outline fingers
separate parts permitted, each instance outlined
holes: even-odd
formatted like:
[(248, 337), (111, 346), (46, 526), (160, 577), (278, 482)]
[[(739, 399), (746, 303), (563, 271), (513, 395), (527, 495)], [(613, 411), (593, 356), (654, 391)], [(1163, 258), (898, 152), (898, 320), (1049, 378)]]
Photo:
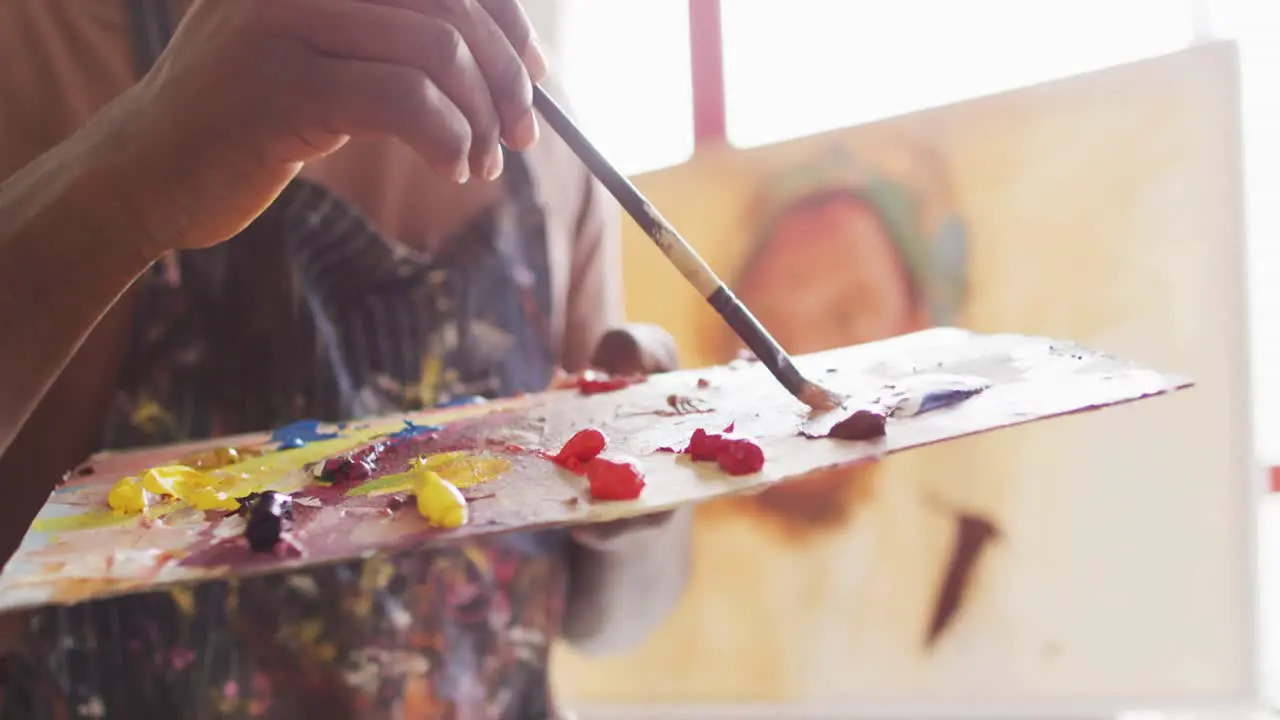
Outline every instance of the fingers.
[(665, 528), (675, 516), (675, 511), (663, 511), (627, 519), (573, 528), (570, 533), (574, 541), (581, 545), (597, 551), (609, 551), (618, 549), (632, 540), (643, 540), (646, 532)]
[(520, 56), (532, 81), (540, 82), (547, 73), (548, 65), (533, 28), (521, 4), (516, 0), (478, 0), (479, 4), (501, 30)]
[(502, 157), (498, 143), (500, 124), (483, 74), (466, 41), (454, 26), (439, 19), (394, 7), (371, 3), (319, 5), (312, 18), (307, 20), (306, 38), (319, 53), (329, 57), (386, 64), (420, 71), (460, 110), (470, 126), (470, 141), (462, 154), (468, 158), (469, 174), (490, 179), (497, 177), (502, 168)]
[(467, 117), (439, 87), (421, 71), (402, 66), (376, 62), (330, 58), (319, 58), (315, 78), (304, 93), (300, 112), (319, 122), (329, 133), (368, 136), (392, 135), (399, 138), (415, 150), (440, 176), (464, 183), (469, 173), (468, 149), (472, 146), (472, 129)]
[[(503, 140), (516, 150), (527, 147), (537, 140), (537, 125), (532, 108), (532, 83), (524, 62), (515, 45), (477, 0), (365, 0), (370, 2), (416, 12), (444, 21), (457, 30), (472, 53), (484, 77), (495, 110), (501, 122)], [(495, 142), (494, 153), (499, 152)], [(532, 31), (525, 29), (526, 36)]]
[[(297, 35), (321, 58), (351, 63), (342, 72), (369, 75), (379, 83), (364, 89), (342, 85), (341, 92), (369, 95), (384, 93), (388, 87), (412, 88), (407, 97), (396, 101), (380, 95), (374, 108), (327, 109), (329, 122), (359, 122), (358, 134), (393, 122), (401, 130), (396, 134), (417, 148), (433, 167), (447, 169), (446, 176), (464, 183), (472, 175), (492, 180), (502, 172), (503, 158), (500, 141), (517, 150), (536, 142), (538, 130), (532, 107), (532, 84), (525, 57), (542, 69), (546, 66), (524, 12), (514, 0), (385, 0), (322, 0), (293, 6), (287, 15)], [(416, 115), (396, 121), (381, 115), (389, 107), (418, 113), (440, 107), (447, 115), (428, 121)], [(459, 113), (468, 127), (464, 134), (455, 125)], [(370, 65), (385, 65), (401, 71), (375, 70)], [(446, 143), (432, 147), (422, 144), (447, 139)], [(331, 63), (320, 63), (318, 67), (333, 68)]]
[(610, 330), (598, 341), (590, 363), (592, 366), (613, 374), (627, 375), (636, 374), (653, 374), (675, 370), (679, 366), (678, 355), (674, 340), (669, 333), (659, 326), (635, 323), (626, 325)]

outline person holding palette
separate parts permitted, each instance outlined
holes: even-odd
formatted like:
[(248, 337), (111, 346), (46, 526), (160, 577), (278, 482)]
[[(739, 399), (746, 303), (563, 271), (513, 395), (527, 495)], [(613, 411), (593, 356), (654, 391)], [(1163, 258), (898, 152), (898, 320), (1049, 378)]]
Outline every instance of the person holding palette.
[[(347, 419), (543, 389), (559, 367), (662, 371), (676, 364), (670, 336), (622, 327), (615, 209), (569, 150), (549, 135), (539, 143), (530, 85), (547, 72), (533, 32), (516, 0), (124, 0), (9, 0), (0, 6), (0, 184), (0, 456), (6, 557), (63, 472), (95, 449), (163, 443), (259, 430), (302, 418)], [(688, 571), (689, 518), (682, 513), (586, 530), (519, 535), (465, 547), (41, 611), (1, 622), (6, 661), (0, 717), (375, 717), (537, 718), (555, 715), (546, 670), (549, 646), (558, 635), (591, 652), (610, 652), (637, 643), (678, 600)]]

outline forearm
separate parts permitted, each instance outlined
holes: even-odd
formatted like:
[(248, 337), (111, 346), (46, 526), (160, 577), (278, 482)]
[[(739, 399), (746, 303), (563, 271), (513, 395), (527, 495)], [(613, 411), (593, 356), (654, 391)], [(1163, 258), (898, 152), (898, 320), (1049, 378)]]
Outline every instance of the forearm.
[(0, 454), (8, 448), (24, 423), (95, 324), (152, 260), (142, 249), (144, 232), (128, 209), (124, 191), (128, 184), (128, 175), (109, 161), (105, 148), (112, 142), (109, 113), (0, 184)]
[(625, 651), (639, 644), (666, 616), (676, 605), (686, 586), (690, 570), (692, 510), (687, 508), (676, 512), (661, 526), (630, 531), (617, 548), (599, 547), (575, 541), (572, 546), (569, 593), (562, 634), (575, 648), (590, 654), (611, 654)]

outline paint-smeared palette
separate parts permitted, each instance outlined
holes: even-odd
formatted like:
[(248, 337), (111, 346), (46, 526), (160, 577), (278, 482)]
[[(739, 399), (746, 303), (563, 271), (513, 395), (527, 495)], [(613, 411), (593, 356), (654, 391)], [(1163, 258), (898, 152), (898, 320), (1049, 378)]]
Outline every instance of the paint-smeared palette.
[[(981, 335), (954, 329), (936, 329), (875, 343), (798, 357), (803, 372), (851, 399), (846, 409), (818, 417), (785, 392), (757, 362), (670, 373), (612, 392), (588, 395), (568, 390), (329, 428), (286, 443), (267, 434), (96, 456), (50, 497), (18, 552), (0, 576), (0, 611), (150, 590), (173, 583), (236, 577), (454, 541), (468, 536), (620, 519), (756, 489), (827, 467), (857, 464), (897, 451), (1006, 426), (1121, 403), (1189, 387), (1189, 380), (1156, 372), (1067, 343), (1014, 335)], [(243, 538), (246, 519), (229, 508), (204, 512), (175, 497), (148, 493), (144, 510), (123, 514), (108, 507), (108, 495), (122, 478), (142, 476), (149, 469), (186, 463), (221, 478), (232, 500), (249, 492), (274, 491), (291, 495), (294, 519), (290, 535), (302, 552), (281, 544), (282, 552), (253, 552)], [(636, 500), (593, 501), (586, 480), (546, 459), (579, 430), (598, 427), (609, 439), (602, 458), (629, 460), (644, 473), (646, 485)], [(453, 530), (438, 529), (419, 512), (410, 483), (387, 479), (423, 457), (468, 498), (469, 522)], [(680, 453), (698, 428), (715, 434), (733, 423), (736, 435), (754, 439), (766, 457), (760, 472), (736, 476)], [(818, 437), (857, 407), (896, 408), (878, 439), (853, 440)], [(332, 472), (369, 455), (371, 446), (378, 450), (371, 475)], [(211, 449), (239, 447), (239, 457)]]

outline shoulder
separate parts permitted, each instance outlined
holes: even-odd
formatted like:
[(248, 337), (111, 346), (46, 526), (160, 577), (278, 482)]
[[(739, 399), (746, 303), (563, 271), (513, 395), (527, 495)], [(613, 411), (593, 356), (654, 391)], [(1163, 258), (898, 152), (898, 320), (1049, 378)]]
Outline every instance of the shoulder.
[(0, 95), (0, 178), (8, 174), (76, 131), (94, 114), (134, 82), (135, 68), (124, 2), (89, 0), (2, 0), (0, 7)]

